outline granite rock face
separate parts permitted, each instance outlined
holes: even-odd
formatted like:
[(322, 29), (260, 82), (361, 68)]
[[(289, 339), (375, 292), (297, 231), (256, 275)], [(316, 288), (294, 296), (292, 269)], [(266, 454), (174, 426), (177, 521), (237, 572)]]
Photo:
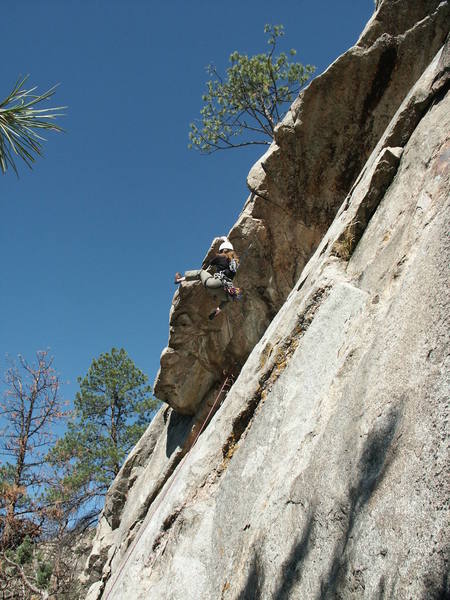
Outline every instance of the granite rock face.
[[(449, 511), (448, 409), (450, 320), (448, 267), (450, 255), (450, 49), (447, 41), (449, 2), (383, 0), (356, 45), (305, 90), (278, 129), (277, 140), (248, 176), (253, 191), (229, 237), (242, 255), (244, 239), (251, 247), (241, 275), (247, 294), (244, 305), (233, 305), (225, 322), (206, 323), (207, 303), (202, 287), (195, 283), (182, 286), (173, 300), (169, 346), (163, 354), (157, 390), (171, 406), (162, 408), (124, 465), (109, 493), (85, 574), (88, 600), (156, 598), (160, 600), (343, 598), (438, 599), (448, 597)], [(375, 96), (373, 82), (386, 48), (396, 47), (395, 64), (381, 77)], [(223, 372), (232, 366), (238, 376), (226, 398), (219, 395)], [(220, 406), (212, 417), (209, 410), (218, 397)], [(364, 90), (369, 113), (363, 121)], [(337, 150), (332, 161), (331, 138)], [(202, 425), (207, 426), (193, 446)]]
[[(192, 415), (203, 405), (231, 365), (239, 370), (288, 295), (305, 265), (325, 233), (373, 149), (408, 92), (445, 41), (450, 13), (448, 2), (433, 0), (392, 0), (382, 2), (355, 46), (339, 58), (303, 91), (276, 130), (275, 141), (251, 170), (247, 180), (251, 193), (239, 219), (228, 235), (243, 260), (236, 283), (245, 289), (244, 302), (233, 304), (212, 324), (205, 318), (215, 305), (199, 283), (183, 284), (175, 295), (170, 316), (170, 333), (168, 346), (162, 353), (160, 370), (155, 383), (155, 394), (179, 412)], [(208, 255), (219, 245), (214, 241)], [(192, 387), (191, 379), (199, 383)]]

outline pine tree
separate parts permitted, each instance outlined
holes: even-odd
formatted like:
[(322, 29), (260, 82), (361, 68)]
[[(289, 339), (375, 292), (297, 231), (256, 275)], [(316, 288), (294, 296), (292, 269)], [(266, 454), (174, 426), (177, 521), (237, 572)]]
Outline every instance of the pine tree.
[(125, 458), (144, 432), (158, 406), (158, 402), (152, 398), (147, 376), (137, 368), (124, 349), (113, 348), (110, 353), (105, 353), (93, 360), (86, 376), (78, 379), (80, 390), (75, 397), (75, 417), (69, 424), (67, 433), (56, 445), (51, 454), (50, 459), (54, 465), (60, 465), (66, 472), (63, 485), (60, 489), (51, 491), (52, 498), (72, 503), (78, 503), (78, 508), (88, 510), (87, 519), (94, 520), (99, 511), (100, 503), (112, 481), (118, 473)]
[(266, 25), (263, 32), (268, 35), (269, 52), (250, 56), (234, 51), (229, 58), (230, 64), (224, 77), (218, 73), (214, 65), (207, 66), (207, 73), (213, 78), (206, 83), (207, 91), (202, 97), (204, 104), (200, 112), (202, 118), (190, 124), (190, 147), (207, 154), (218, 150), (258, 144), (268, 145), (272, 142), (275, 127), (283, 116), (282, 107), (293, 100), (314, 72), (314, 66), (289, 61), (296, 55), (295, 49), (275, 55), (278, 38), (284, 35), (283, 25)]

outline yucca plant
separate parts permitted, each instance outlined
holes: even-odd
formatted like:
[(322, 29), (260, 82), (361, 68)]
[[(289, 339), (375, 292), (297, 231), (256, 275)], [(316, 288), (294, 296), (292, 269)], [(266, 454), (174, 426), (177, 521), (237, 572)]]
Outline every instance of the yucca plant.
[(56, 85), (43, 94), (36, 94), (36, 86), (28, 90), (24, 88), (28, 76), (18, 80), (10, 93), (0, 104), (0, 168), (4, 174), (10, 166), (17, 175), (16, 157), (20, 157), (30, 168), (36, 157), (42, 154), (42, 142), (46, 140), (36, 131), (44, 130), (63, 131), (60, 127), (52, 121), (63, 114), (59, 112), (66, 107), (42, 108), (35, 108), (55, 94)]

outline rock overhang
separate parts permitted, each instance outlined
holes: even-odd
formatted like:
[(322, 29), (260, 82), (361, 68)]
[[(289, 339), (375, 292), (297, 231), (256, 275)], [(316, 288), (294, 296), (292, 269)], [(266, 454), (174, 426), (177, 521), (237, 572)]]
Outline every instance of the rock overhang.
[[(212, 322), (206, 318), (215, 304), (199, 283), (184, 284), (174, 297), (170, 318), (169, 342), (161, 357), (161, 366), (154, 385), (155, 395), (181, 413), (194, 416), (205, 399), (231, 368), (239, 370), (292, 289), (302, 270), (322, 239), (370, 154), (409, 90), (445, 40), (445, 24), (450, 18), (449, 3), (427, 0), (393, 17), (391, 2), (382, 2), (355, 46), (341, 56), (322, 74), (315, 78), (299, 96), (276, 129), (275, 140), (250, 171), (247, 181), (251, 193), (238, 220), (228, 235), (239, 255), (244, 256), (235, 284), (245, 289), (242, 303), (230, 303), (220, 317)], [(202, 263), (214, 253), (220, 242), (215, 238)]]

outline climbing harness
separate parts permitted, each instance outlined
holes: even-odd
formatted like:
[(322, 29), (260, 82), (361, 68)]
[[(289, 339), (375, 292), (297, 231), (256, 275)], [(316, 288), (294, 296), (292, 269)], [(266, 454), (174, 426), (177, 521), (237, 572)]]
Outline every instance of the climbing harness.
[(213, 278), (217, 279), (221, 282), (224, 287), (231, 285), (232, 285), (232, 281), (225, 275), (223, 271), (217, 271), (213, 276)]
[[(112, 583), (104, 599), (108, 600), (109, 597), (132, 553), (147, 527), (149, 523), (172, 487), (177, 478), (182, 466), (187, 459), (192, 449), (195, 445), (214, 411), (217, 405), (217, 409), (222, 405), (225, 398), (234, 383), (235, 379), (232, 372), (228, 372), (222, 385), (218, 393), (191, 446), (178, 464), (172, 480), (165, 491), (159, 495), (159, 500), (153, 508), (153, 510), (148, 512), (135, 539), (127, 551), (126, 557), (112, 581)], [(222, 400), (220, 400), (222, 395)]]
[(233, 300), (240, 300), (242, 297), (242, 292), (241, 288), (233, 286), (232, 281), (222, 272), (218, 272), (213, 275), (213, 277), (221, 282), (223, 289), (228, 296)]

